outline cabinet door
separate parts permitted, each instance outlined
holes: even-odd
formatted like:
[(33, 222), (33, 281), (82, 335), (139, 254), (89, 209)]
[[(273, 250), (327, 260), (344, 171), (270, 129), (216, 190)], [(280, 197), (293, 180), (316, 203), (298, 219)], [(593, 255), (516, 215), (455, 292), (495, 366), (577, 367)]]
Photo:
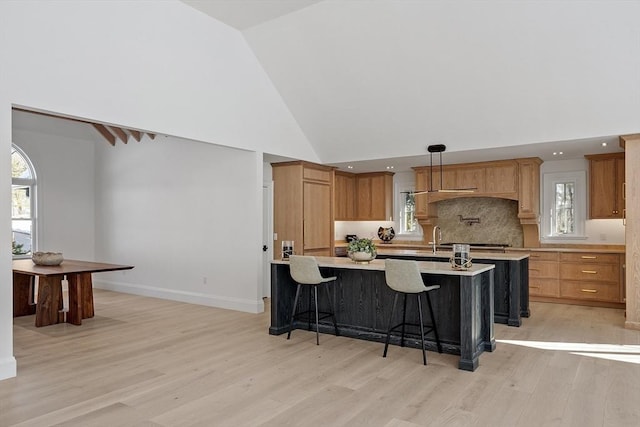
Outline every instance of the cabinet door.
[(311, 182), (304, 182), (303, 187), (303, 201), (304, 219), (303, 223), (304, 243), (304, 250), (306, 254), (309, 251), (316, 251), (331, 248), (331, 225), (332, 221), (331, 200), (331, 189), (330, 185)]
[(391, 213), (390, 205), (392, 196), (388, 190), (387, 185), (388, 180), (386, 176), (383, 175), (379, 176), (371, 177), (371, 220), (389, 220)]
[(616, 211), (616, 159), (612, 158), (606, 159), (594, 159), (590, 160), (590, 176), (589, 180), (590, 210), (590, 218), (595, 219), (605, 219), (621, 217), (621, 211), (619, 217)]
[(625, 208), (625, 196), (624, 192), (625, 174), (625, 158), (616, 158), (616, 188), (615, 186), (616, 194), (616, 213), (618, 218), (623, 218), (623, 211)]
[(335, 178), (335, 220), (355, 220), (355, 196), (356, 192), (355, 181), (355, 176), (344, 175), (336, 173)]
[(393, 195), (393, 174), (389, 173), (374, 173), (370, 174), (356, 175), (356, 182), (357, 204), (356, 206), (357, 219), (362, 220), (388, 220), (392, 217)]
[(519, 207), (518, 218), (538, 218), (539, 214), (539, 173), (540, 161), (537, 159), (525, 159), (518, 160), (519, 166)]
[(516, 164), (515, 163), (501, 166), (493, 166), (486, 169), (485, 191), (488, 193), (517, 193), (518, 190), (517, 185), (517, 175)]
[(456, 179), (454, 188), (459, 189), (473, 188), (476, 192), (483, 193), (485, 192), (485, 168), (461, 168), (456, 171)]

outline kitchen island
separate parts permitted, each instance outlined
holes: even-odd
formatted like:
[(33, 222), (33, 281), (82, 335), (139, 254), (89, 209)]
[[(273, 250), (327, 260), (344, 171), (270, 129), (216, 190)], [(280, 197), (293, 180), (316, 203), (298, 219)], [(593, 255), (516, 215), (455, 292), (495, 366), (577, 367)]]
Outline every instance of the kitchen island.
[[(431, 293), (434, 313), (444, 353), (460, 355), (458, 367), (463, 370), (473, 371), (478, 367), (480, 353), (495, 350), (493, 319), (494, 315), (494, 265), (475, 264), (467, 271), (453, 270), (449, 263), (418, 261), (419, 267), (425, 284), (439, 284), (442, 288)], [(383, 260), (375, 260), (368, 264), (355, 264), (349, 258), (331, 257), (316, 257), (323, 276), (336, 276), (337, 280), (330, 285), (340, 335), (360, 339), (384, 342), (393, 300), (394, 292), (386, 286)], [(288, 330), (296, 286), (290, 275), (288, 261), (272, 261), (271, 290), (272, 297), (270, 334), (275, 335), (285, 334)], [(417, 309), (412, 298), (407, 300), (407, 321), (417, 323)], [(405, 345), (420, 348), (420, 340), (417, 332), (407, 331)], [(320, 323), (320, 332), (333, 333), (333, 325), (329, 321)], [(425, 343), (428, 350), (437, 351), (435, 342), (429, 335)], [(307, 322), (295, 321), (294, 328), (311, 327)], [(319, 301), (321, 311), (328, 309), (326, 299), (321, 297)], [(391, 344), (399, 344), (401, 337), (392, 335)], [(300, 306), (311, 303), (306, 297), (300, 299)], [(394, 323), (399, 323), (401, 314), (398, 309)]]
[[(486, 251), (471, 251), (471, 256), (474, 264), (495, 264), (494, 279), (494, 322), (520, 327), (522, 323), (522, 317), (530, 317), (529, 302), (529, 254), (524, 252), (516, 253), (505, 253)], [(451, 251), (439, 250), (434, 253), (430, 250), (397, 249), (391, 244), (385, 245), (381, 244), (377, 246), (378, 259), (386, 258), (405, 259), (421, 261), (447, 262), (452, 255)]]

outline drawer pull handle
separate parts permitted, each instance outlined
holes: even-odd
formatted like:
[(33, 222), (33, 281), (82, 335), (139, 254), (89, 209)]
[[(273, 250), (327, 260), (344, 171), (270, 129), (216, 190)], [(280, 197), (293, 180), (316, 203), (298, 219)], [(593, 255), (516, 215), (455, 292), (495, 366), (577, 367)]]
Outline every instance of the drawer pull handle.
[(528, 287), (538, 289), (541, 287), (539, 286), (535, 286), (531, 285)]
[(597, 259), (597, 256), (581, 256), (582, 259)]
[(589, 270), (582, 270), (582, 273), (591, 274), (597, 274), (597, 271)]
[(592, 289), (581, 289), (581, 292), (590, 293), (596, 293), (599, 291)]

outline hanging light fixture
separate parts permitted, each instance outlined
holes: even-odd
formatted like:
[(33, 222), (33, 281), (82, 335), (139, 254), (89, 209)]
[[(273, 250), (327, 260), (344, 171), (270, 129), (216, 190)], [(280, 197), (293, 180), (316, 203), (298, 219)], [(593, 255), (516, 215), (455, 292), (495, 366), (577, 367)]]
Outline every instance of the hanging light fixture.
[[(446, 150), (446, 146), (442, 144), (438, 144), (434, 145), (429, 145), (427, 148), (430, 158), (430, 184), (428, 190), (423, 190), (412, 192), (413, 195), (425, 194), (430, 193), (473, 193), (478, 188), (474, 187), (467, 188), (447, 189), (443, 189), (443, 174), (442, 153)], [(440, 189), (433, 189), (433, 153), (439, 153), (440, 186)]]

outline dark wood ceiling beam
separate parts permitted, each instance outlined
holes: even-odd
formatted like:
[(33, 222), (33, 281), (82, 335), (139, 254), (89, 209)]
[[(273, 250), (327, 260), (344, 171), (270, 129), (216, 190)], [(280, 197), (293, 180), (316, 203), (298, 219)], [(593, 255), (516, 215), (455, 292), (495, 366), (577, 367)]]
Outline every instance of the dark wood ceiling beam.
[(116, 138), (106, 127), (100, 124), (92, 123), (93, 127), (113, 146), (115, 146)]
[(128, 131), (134, 139), (138, 142), (140, 142), (142, 137), (141, 132), (135, 130), (129, 129), (128, 130)]
[(151, 133), (147, 133), (147, 134), (150, 138), (150, 139), (154, 140), (156, 136), (156, 134)]
[(109, 128), (119, 139), (123, 141), (124, 144), (127, 144), (128, 140), (128, 136), (124, 131), (122, 128), (117, 127), (113, 126), (109, 126)]

